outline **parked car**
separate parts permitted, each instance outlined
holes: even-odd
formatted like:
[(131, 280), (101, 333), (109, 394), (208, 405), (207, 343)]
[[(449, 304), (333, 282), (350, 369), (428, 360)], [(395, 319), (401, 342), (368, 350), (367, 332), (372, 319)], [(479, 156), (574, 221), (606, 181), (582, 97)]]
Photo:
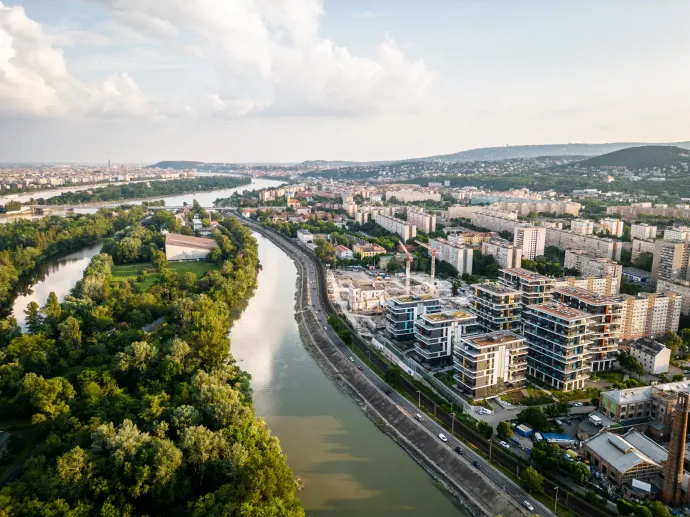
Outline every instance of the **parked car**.
[(438, 437), (444, 442), (446, 442), (448, 441), (447, 437), (443, 433), (439, 433)]
[(533, 506), (529, 501), (525, 500), (524, 502), (523, 500), (523, 505), (530, 511), (534, 511), (534, 507)]
[(574, 405), (574, 407), (582, 407), (583, 405), (583, 403), (581, 402), (576, 402)]
[(500, 446), (507, 449), (510, 449), (511, 447), (508, 443), (504, 441), (500, 441)]

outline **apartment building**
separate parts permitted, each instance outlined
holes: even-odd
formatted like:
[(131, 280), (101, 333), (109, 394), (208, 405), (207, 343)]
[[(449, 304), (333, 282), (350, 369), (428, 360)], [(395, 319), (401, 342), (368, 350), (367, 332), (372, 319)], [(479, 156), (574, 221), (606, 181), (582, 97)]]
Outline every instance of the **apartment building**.
[(459, 342), (454, 348), (453, 358), (454, 378), (459, 388), (474, 398), (486, 398), (498, 395), (507, 389), (522, 386), (526, 379), (526, 374), (528, 347), (524, 338), (510, 331), (498, 331), (461, 337)]
[(669, 281), (682, 280), (690, 280), (690, 241), (672, 240), (656, 240), (655, 245), (652, 268), (652, 284), (656, 285), (658, 279), (671, 280)]
[(592, 276), (568, 277), (557, 278), (555, 284), (555, 288), (572, 287), (589, 290), (601, 296), (613, 296), (620, 293), (620, 278), (609, 275), (601, 277)]
[(533, 259), (544, 254), (546, 228), (526, 225), (520, 225), (515, 227), (514, 232), (514, 246), (520, 249), (524, 258)]
[(490, 209), (484, 209), (474, 213), (471, 217), (471, 223), (475, 226), (481, 228), (485, 228), (492, 231), (499, 232), (507, 231), (512, 233), (515, 227), (518, 223), (518, 216), (517, 212), (512, 212)]
[(564, 268), (569, 269), (575, 269), (579, 271), (581, 276), (592, 276), (597, 277), (612, 276), (618, 279), (619, 284), (622, 274), (622, 265), (612, 260), (600, 257), (587, 252), (583, 250), (572, 250), (570, 249), (565, 251)]
[(374, 215), (374, 222), (388, 231), (399, 235), (404, 242), (412, 238), (416, 237), (417, 230), (415, 225), (394, 217), (385, 215), (379, 213)]
[(386, 249), (378, 245), (365, 242), (359, 242), (352, 245), (352, 252), (360, 258), (365, 258), (374, 257), (386, 253)]
[(441, 201), (441, 195), (436, 192), (417, 190), (395, 190), (395, 191), (386, 191), (386, 200), (390, 202), (391, 198), (395, 198), (398, 202), (403, 203), (429, 200), (434, 201)]
[(607, 207), (607, 214), (612, 215), (617, 215), (624, 219), (636, 219), (643, 214), (657, 216), (661, 216), (676, 219), (690, 219), (690, 208), (686, 207), (670, 208), (666, 205), (651, 207), (653, 206), (639, 206), (645, 204), (640, 204), (637, 206), (633, 205), (629, 206), (613, 206)]
[(633, 240), (636, 239), (646, 240), (655, 239), (657, 235), (657, 227), (644, 223), (640, 223), (636, 224), (631, 224), (631, 237)]
[(496, 232), (468, 232), (462, 231), (460, 232), (447, 232), (447, 239), (452, 243), (470, 246), (478, 246), (497, 237)]
[(690, 315), (690, 281), (680, 280), (673, 281), (669, 280), (659, 279), (656, 286), (656, 292), (662, 294), (667, 294), (670, 292), (674, 292), (681, 297), (681, 314), (686, 315)]
[(362, 225), (366, 224), (371, 218), (371, 212), (367, 210), (359, 210), (354, 214), (355, 223)]
[(664, 373), (668, 373), (671, 356), (671, 350), (661, 343), (651, 338), (641, 338), (630, 344), (630, 355), (638, 360), (644, 368), (646, 372), (656, 375)]
[(649, 253), (653, 255), (655, 248), (655, 240), (651, 239), (647, 240), (638, 238), (633, 238), (631, 245), (631, 260), (634, 261), (638, 258), (640, 254), (645, 253)]
[(640, 293), (636, 296), (622, 294), (617, 297), (623, 304), (621, 317), (622, 321), (620, 339), (625, 340), (664, 334), (668, 330), (677, 331), (681, 312), (682, 296), (670, 291), (668, 294), (648, 293)]
[(383, 309), (386, 304), (385, 295), (386, 293), (384, 284), (380, 282), (353, 282), (349, 284), (348, 293), (348, 302), (350, 310), (355, 312), (364, 311), (374, 311)]
[(351, 197), (349, 197), (343, 201), (342, 206), (343, 210), (346, 212), (349, 217), (355, 217), (358, 210), (358, 206)]
[[(578, 218), (581, 207), (580, 203), (567, 201), (535, 200), (526, 200), (524, 201), (501, 201), (493, 203), (490, 207), (508, 211), (514, 211), (522, 216), (526, 216), (532, 213), (552, 213), (558, 215), (571, 215)], [(479, 196), (476, 201), (480, 201)], [(473, 202), (475, 201), (473, 196)]]
[(456, 218), (465, 218), (470, 219), (472, 215), (484, 209), (480, 206), (457, 205), (453, 205), (447, 208), (445, 218), (448, 220)]
[(590, 235), (594, 233), (594, 222), (590, 220), (584, 219), (577, 219), (572, 221), (571, 226), (571, 231), (578, 234), (585, 235)]
[(529, 306), (523, 310), (522, 322), (523, 330), (529, 349), (527, 360), (528, 366), (528, 375), (556, 389), (570, 391), (584, 388), (591, 368), (588, 348), (591, 344), (589, 326), (593, 316), (583, 311), (555, 302), (550, 302)]
[[(473, 258), (473, 248), (462, 245), (454, 244), (445, 239), (438, 239), (434, 238), (429, 241), (430, 248), (436, 249), (436, 260), (444, 261), (452, 265), (458, 272), (461, 275), (465, 273), (472, 274)], [(429, 256), (431, 256), (432, 250), (428, 249)]]
[(345, 260), (352, 259), (354, 258), (354, 254), (352, 250), (343, 245), (337, 245), (335, 249), (336, 249), (336, 257), (341, 260)]
[(585, 312), (593, 316), (589, 323), (588, 329), (591, 345), (588, 351), (590, 367), (592, 372), (610, 370), (616, 358), (619, 344), (623, 309), (622, 302), (613, 297), (598, 295), (594, 292), (574, 287), (556, 288), (553, 296), (557, 302)]
[(407, 343), (411, 344), (414, 339), (415, 328), (414, 324), (417, 319), (423, 315), (428, 314), (435, 314), (441, 312), (441, 300), (432, 296), (424, 295), (421, 296), (409, 295), (390, 298), (387, 302), (386, 307), (386, 330), (389, 338), (394, 342), (401, 344)]
[(407, 221), (408, 223), (416, 226), (418, 230), (420, 230), (428, 234), (436, 231), (436, 215), (428, 213), (424, 208), (410, 206), (406, 208)]
[(562, 249), (579, 249), (597, 256), (617, 261), (620, 261), (622, 249), (622, 242), (606, 238), (602, 238), (592, 235), (580, 235), (568, 230), (561, 230), (553, 228), (547, 228), (546, 232), (545, 245), (558, 247)]
[(614, 218), (604, 218), (599, 221), (598, 230), (600, 232), (606, 233), (620, 238), (623, 234), (624, 228), (624, 223), (620, 219)]
[(492, 255), (501, 268), (520, 268), (522, 261), (522, 249), (515, 246), (507, 240), (495, 238), (483, 243), (481, 249), (483, 255)]
[(505, 330), (520, 331), (521, 296), (521, 292), (495, 282), (477, 284), (470, 285), (470, 311), (477, 317), (477, 323), (484, 332), (489, 332)]
[(465, 311), (444, 311), (440, 312), (422, 314), (414, 323), (414, 350), (422, 358), (422, 362), (434, 366), (451, 363), (453, 349), (469, 327), (475, 324), (475, 316)]
[(521, 292), (521, 301), (523, 308), (533, 304), (540, 304), (551, 299), (556, 282), (554, 278), (549, 277), (520, 268), (516, 269), (503, 268), (499, 270), (499, 283), (505, 286)]
[(671, 240), (690, 241), (690, 227), (684, 226), (679, 226), (677, 227), (669, 227), (664, 230), (663, 239), (666, 240)]

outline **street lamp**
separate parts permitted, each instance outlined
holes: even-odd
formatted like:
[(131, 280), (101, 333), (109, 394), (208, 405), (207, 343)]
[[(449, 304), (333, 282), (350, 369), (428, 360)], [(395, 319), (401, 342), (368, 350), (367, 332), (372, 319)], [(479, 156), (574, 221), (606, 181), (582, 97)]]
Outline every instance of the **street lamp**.
[(554, 514), (556, 514), (557, 509), (558, 495), (558, 491), (559, 487), (557, 485), (555, 488), (556, 494), (555, 499), (554, 510)]
[(452, 434), (454, 434), (454, 429), (455, 413), (453, 412), (451, 412), (452, 420)]
[(421, 391), (419, 390), (417, 390), (418, 396), (418, 406), (421, 410)]

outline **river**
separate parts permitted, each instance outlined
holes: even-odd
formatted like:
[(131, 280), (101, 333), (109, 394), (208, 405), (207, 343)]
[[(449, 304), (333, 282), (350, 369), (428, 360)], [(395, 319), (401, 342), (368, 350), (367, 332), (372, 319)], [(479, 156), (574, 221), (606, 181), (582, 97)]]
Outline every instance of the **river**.
[[(368, 419), (353, 400), (338, 389), (304, 348), (294, 317), (294, 300), (296, 285), (296, 268), (287, 255), (268, 240), (255, 233), (259, 243), (259, 253), (263, 268), (259, 275), (259, 286), (231, 330), (231, 349), (240, 366), (252, 375), (253, 400), (256, 413), (265, 419), (274, 434), (279, 438), (293, 470), (306, 481), (306, 487), (298, 494), (309, 517), (394, 517), (407, 516), (461, 517), (465, 515), (433, 482), (429, 476), (400, 448)], [(42, 306), (52, 290), (62, 300), (81, 277), (91, 258), (99, 252), (102, 244), (96, 244), (65, 256), (50, 259), (28, 280), (20, 287), (24, 291), (15, 301), (12, 312), (22, 326), (25, 320), (24, 309), (33, 300)]]
[(21, 327), (25, 330), (25, 316), (24, 311), (30, 302), (36, 302), (40, 306), (44, 305), (51, 291), (54, 291), (61, 302), (81, 278), (92, 257), (101, 250), (102, 242), (85, 247), (78, 251), (59, 257), (53, 257), (44, 262), (30, 275), (20, 281), (18, 288), (19, 295), (14, 301), (12, 313)]
[(434, 484), (429, 476), (399, 447), (375, 426), (349, 396), (345, 395), (325, 375), (303, 346), (294, 317), (294, 300), (297, 270), (287, 255), (264, 237), (254, 234), (259, 242), (259, 253), (262, 266), (256, 291), (231, 331), (231, 351), (241, 367), (252, 375), (253, 400), (257, 414), (265, 418), (273, 433), (277, 435), (295, 473), (306, 480), (306, 488), (298, 494), (310, 517), (398, 517), (404, 515), (445, 517), (465, 515)]

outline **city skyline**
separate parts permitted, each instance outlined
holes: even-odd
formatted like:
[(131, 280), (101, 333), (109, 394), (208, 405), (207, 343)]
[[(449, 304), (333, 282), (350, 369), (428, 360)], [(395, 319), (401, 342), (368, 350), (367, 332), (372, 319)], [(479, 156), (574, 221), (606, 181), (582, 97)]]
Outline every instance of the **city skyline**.
[(169, 159), (239, 162), (297, 162), (309, 159), (354, 160), (393, 160), (456, 152), (472, 148), (508, 145), (627, 141), (668, 142), (688, 140), (690, 71), (679, 64), (690, 60), (690, 43), (682, 25), (690, 13), (690, 4), (631, 2), (622, 11), (615, 3), (569, 2), (554, 4), (538, 1), (518, 7), (507, 2), (434, 2), (422, 8), (410, 2), (359, 1), (344, 3), (313, 0), (232, 3), (195, 0), (165, 2), (122, 0), (1, 0), (0, 13), (0, 162), (84, 162), (149, 163)]

